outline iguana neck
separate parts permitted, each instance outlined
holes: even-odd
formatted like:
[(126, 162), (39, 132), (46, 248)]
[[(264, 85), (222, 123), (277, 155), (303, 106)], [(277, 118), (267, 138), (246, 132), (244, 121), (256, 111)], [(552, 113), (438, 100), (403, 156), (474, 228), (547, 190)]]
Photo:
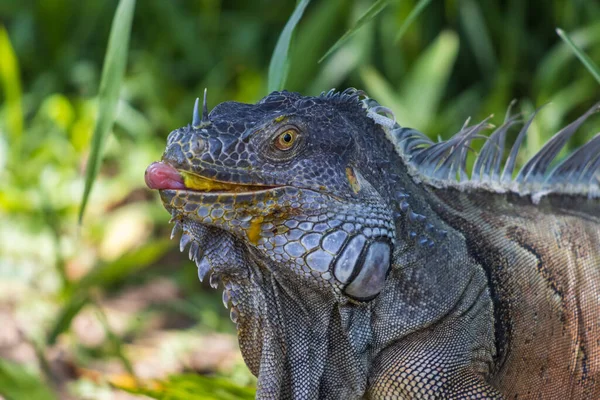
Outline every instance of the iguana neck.
[[(251, 255), (249, 259), (253, 273), (251, 282), (240, 282), (238, 288), (246, 299), (239, 312), (246, 317), (239, 320), (238, 335), (241, 351), (248, 366), (258, 378), (257, 397), (278, 399), (299, 398), (320, 398), (328, 393), (342, 394), (349, 399), (359, 398), (365, 392), (367, 381), (367, 347), (370, 339), (369, 328), (371, 309), (369, 305), (341, 305), (312, 288), (299, 284), (272, 270), (260, 259)], [(354, 335), (356, 330), (360, 330), (360, 335)]]
[[(377, 149), (373, 145), (363, 147), (373, 151), (372, 164), (365, 169), (366, 179), (372, 182), (383, 198), (388, 199), (390, 208), (395, 209), (396, 223), (396, 238), (392, 269), (382, 293), (373, 303), (373, 319), (371, 323), (373, 339), (372, 345), (374, 355), (402, 338), (426, 329), (438, 323), (472, 318), (473, 327), (470, 331), (482, 337), (482, 346), (494, 355), (493, 307), (485, 271), (475, 258), (470, 255), (464, 234), (450, 225), (440, 215), (442, 204), (431, 188), (426, 183), (416, 181), (407, 170), (407, 166), (390, 143), (382, 142)], [(489, 363), (484, 374), (494, 367)], [(385, 156), (375, 157), (377, 153)]]

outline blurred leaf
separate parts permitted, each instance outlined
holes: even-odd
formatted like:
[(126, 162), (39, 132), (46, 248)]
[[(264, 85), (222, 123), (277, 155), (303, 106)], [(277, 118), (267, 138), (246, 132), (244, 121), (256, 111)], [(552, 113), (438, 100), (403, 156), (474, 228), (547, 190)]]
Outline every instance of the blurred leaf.
[[(294, 44), (290, 50), (289, 59), (289, 72), (285, 84), (286, 90), (301, 91), (306, 94), (312, 93), (316, 95), (333, 86), (325, 84), (312, 91), (307, 88), (307, 83), (316, 81), (315, 75), (325, 67), (317, 63), (319, 58), (332, 42), (331, 38), (337, 35), (339, 28), (345, 26), (351, 8), (347, 0), (329, 0), (325, 2), (316, 2), (309, 13), (302, 19), (302, 24), (298, 26), (294, 36)], [(343, 62), (344, 66), (337, 66), (343, 69), (349, 63)]]
[(152, 127), (148, 121), (147, 116), (137, 110), (127, 101), (120, 100), (118, 102), (116, 118), (116, 124), (127, 132), (133, 140), (139, 141), (145, 136), (150, 136), (152, 131)]
[(5, 397), (8, 400), (56, 400), (57, 398), (48, 386), (37, 376), (28, 371), (26, 368), (19, 364), (0, 358), (0, 395)]
[[(548, 49), (539, 63), (533, 76), (534, 82), (533, 86), (538, 95), (542, 97), (541, 101), (546, 101), (558, 90), (565, 84), (566, 71), (570, 70), (570, 62), (574, 55), (568, 45), (563, 42), (556, 42), (552, 48)], [(600, 43), (600, 21), (581, 28), (570, 33), (569, 37), (576, 43), (579, 48), (587, 48)]]
[(402, 121), (403, 125), (410, 126), (426, 131), (428, 126), (432, 124), (438, 109), (440, 101), (443, 95), (458, 53), (459, 44), (457, 35), (450, 31), (444, 31), (436, 39), (420, 56), (404, 79), (405, 85), (397, 91), (373, 68), (366, 68), (361, 70), (361, 76), (369, 94), (394, 111), (397, 120)]
[(411, 11), (407, 18), (403, 22), (398, 31), (394, 40), (397, 44), (398, 43), (408, 28), (417, 18), (421, 13), (431, 2), (431, 0), (420, 0), (417, 4)]
[(133, 366), (124, 352), (122, 340), (116, 335), (114, 333), (111, 328), (106, 315), (102, 307), (96, 306), (96, 314), (106, 333), (112, 345), (115, 354), (120, 361), (126, 371), (130, 375), (135, 379)]
[(109, 287), (114, 285), (134, 273), (150, 265), (155, 262), (166, 253), (168, 249), (172, 246), (172, 242), (165, 238), (164, 240), (156, 241), (145, 244), (137, 249), (124, 254), (114, 261), (107, 263), (96, 268), (91, 271), (75, 286), (75, 290), (85, 290), (92, 286)]
[(46, 342), (49, 346), (55, 344), (57, 337), (69, 328), (73, 319), (89, 301), (87, 294), (78, 293), (77, 295), (71, 297), (68, 302), (60, 311), (50, 331), (47, 336)]
[(600, 84), (600, 68), (592, 61), (590, 57), (586, 54), (578, 47), (575, 44), (567, 34), (561, 29), (557, 27), (556, 32), (561, 38), (570, 48), (575, 54), (583, 64)]
[(366, 54), (369, 50), (369, 45), (371, 37), (370, 32), (360, 32), (350, 39), (348, 43), (324, 62), (318, 74), (312, 81), (306, 92), (307, 94), (316, 95), (325, 90), (330, 88), (339, 87), (366, 57)]
[(451, 31), (442, 31), (435, 40), (420, 56), (414, 64), (405, 80), (406, 83), (401, 92), (400, 98), (406, 101), (406, 105), (410, 110), (416, 125), (425, 126), (431, 122), (437, 112), (441, 98), (444, 94), (458, 53), (459, 45), (458, 35)]
[(288, 55), (293, 33), (295, 28), (302, 16), (310, 0), (301, 0), (297, 5), (280, 35), (276, 45), (269, 65), (268, 80), (268, 89), (269, 93), (273, 91), (282, 90), (285, 86), (287, 75), (289, 68), (289, 59)]
[(332, 53), (345, 43), (347, 39), (357, 32), (362, 26), (369, 22), (381, 12), (388, 4), (390, 0), (376, 0), (372, 5), (358, 20), (352, 28), (345, 32), (343, 36), (320, 58), (318, 62), (320, 63)]
[(47, 343), (53, 344), (58, 336), (69, 328), (72, 320), (82, 308), (86, 304), (90, 301), (88, 293), (91, 287), (109, 287), (121, 281), (135, 272), (145, 268), (155, 262), (164, 255), (171, 245), (170, 241), (165, 239), (161, 241), (149, 243), (135, 250), (125, 254), (116, 260), (98, 267), (92, 270), (77, 283), (73, 287), (70, 295), (66, 304), (59, 313), (59, 317), (48, 335)]
[(207, 400), (218, 400), (255, 399), (255, 390), (251, 388), (239, 386), (232, 383), (225, 379), (191, 374), (182, 374), (180, 375), (174, 375), (163, 381), (155, 381), (149, 382), (142, 386), (136, 384), (134, 380), (126, 378), (116, 379), (111, 380), (112, 385), (133, 394), (139, 394), (162, 400), (186, 400), (190, 399)]
[(367, 67), (361, 68), (360, 75), (369, 94), (379, 102), (394, 111), (397, 120), (401, 120), (405, 123), (410, 124), (403, 119), (410, 114), (400, 99), (394, 87), (380, 74), (378, 70), (371, 66)]
[(98, 96), (98, 114), (92, 140), (89, 159), (87, 165), (85, 186), (79, 214), (79, 222), (81, 223), (91, 189), (100, 165), (103, 144), (114, 123), (119, 95), (127, 61), (128, 46), (136, 0), (120, 0), (112, 25), (104, 63)]
[(7, 127), (12, 143), (9, 144), (13, 150), (11, 152), (14, 156), (18, 156), (20, 152), (20, 145), (23, 128), (23, 115), (21, 103), (21, 85), (18, 61), (5, 28), (0, 25), (0, 82), (3, 86), (6, 105)]
[(481, 69), (484, 74), (485, 78), (491, 77), (496, 69), (497, 63), (494, 51), (486, 22), (481, 11), (479, 3), (472, 0), (461, 0), (460, 7), (461, 18), (465, 28), (467, 38), (471, 44), (473, 49), (473, 53)]
[(453, 98), (451, 102), (446, 106), (440, 114), (438, 120), (431, 126), (433, 127), (432, 132), (445, 132), (448, 134), (454, 134), (453, 130), (457, 129), (470, 116), (472, 116), (481, 105), (482, 93), (485, 90), (480, 86), (484, 85), (474, 85)]

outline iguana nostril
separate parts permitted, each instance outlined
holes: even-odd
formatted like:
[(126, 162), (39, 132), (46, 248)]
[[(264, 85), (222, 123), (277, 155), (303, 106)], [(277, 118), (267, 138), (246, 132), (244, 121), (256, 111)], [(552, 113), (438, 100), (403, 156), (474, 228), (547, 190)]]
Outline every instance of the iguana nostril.
[(185, 165), (187, 162), (186, 158), (182, 150), (181, 146), (179, 142), (175, 142), (168, 145), (163, 156), (163, 160), (166, 160), (173, 165)]

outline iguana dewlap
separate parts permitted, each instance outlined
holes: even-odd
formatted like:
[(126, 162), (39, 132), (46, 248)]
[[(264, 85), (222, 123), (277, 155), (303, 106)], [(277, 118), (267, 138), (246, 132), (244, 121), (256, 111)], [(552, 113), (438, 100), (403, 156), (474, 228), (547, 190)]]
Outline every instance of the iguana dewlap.
[(175, 221), (174, 233), (182, 229), (181, 244), (198, 266), (200, 280), (208, 276), (213, 287), (224, 284), (223, 299), (237, 327), (241, 351), (250, 370), (258, 377), (257, 399), (384, 399), (439, 398), (600, 399), (600, 134), (556, 166), (552, 162), (573, 132), (600, 107), (600, 103), (555, 135), (520, 171), (514, 171), (517, 154), (531, 120), (526, 121), (504, 163), (505, 137), (518, 118), (510, 115), (487, 139), (469, 175), (465, 170), (468, 145), (488, 126), (487, 121), (467, 126), (449, 140), (435, 143), (417, 131), (398, 125), (389, 111), (355, 89), (309, 97), (287, 92), (274, 92), (256, 104), (224, 102), (201, 116), (196, 103), (192, 124), (171, 132), (162, 161), (151, 165), (146, 172), (147, 186), (160, 191), (161, 199)]

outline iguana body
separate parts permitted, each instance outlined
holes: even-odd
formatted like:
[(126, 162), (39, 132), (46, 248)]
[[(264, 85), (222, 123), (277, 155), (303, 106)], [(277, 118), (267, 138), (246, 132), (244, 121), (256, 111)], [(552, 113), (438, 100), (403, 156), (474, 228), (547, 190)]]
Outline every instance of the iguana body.
[(600, 135), (548, 174), (548, 166), (570, 135), (598, 106), (556, 135), (512, 180), (516, 152), (529, 124), (525, 124), (502, 172), (500, 166), (506, 131), (516, 120), (511, 116), (491, 135), (477, 160), (470, 180), (464, 170), (467, 145), (486, 123), (464, 128), (448, 142), (434, 143), (421, 134), (393, 123), (387, 110), (355, 89), (311, 97), (285, 92), (273, 93), (255, 105), (226, 102), (200, 117), (196, 106), (193, 124), (170, 133), (162, 163), (151, 164), (146, 173), (147, 185), (160, 191), (163, 202), (182, 231), (182, 249), (190, 244), (190, 257), (198, 263), (200, 279), (210, 275), (211, 285), (224, 284), (224, 302), (230, 306), (245, 362), (258, 378), (257, 398), (409, 399), (414, 398), (600, 398), (600, 199), (599, 195)]

